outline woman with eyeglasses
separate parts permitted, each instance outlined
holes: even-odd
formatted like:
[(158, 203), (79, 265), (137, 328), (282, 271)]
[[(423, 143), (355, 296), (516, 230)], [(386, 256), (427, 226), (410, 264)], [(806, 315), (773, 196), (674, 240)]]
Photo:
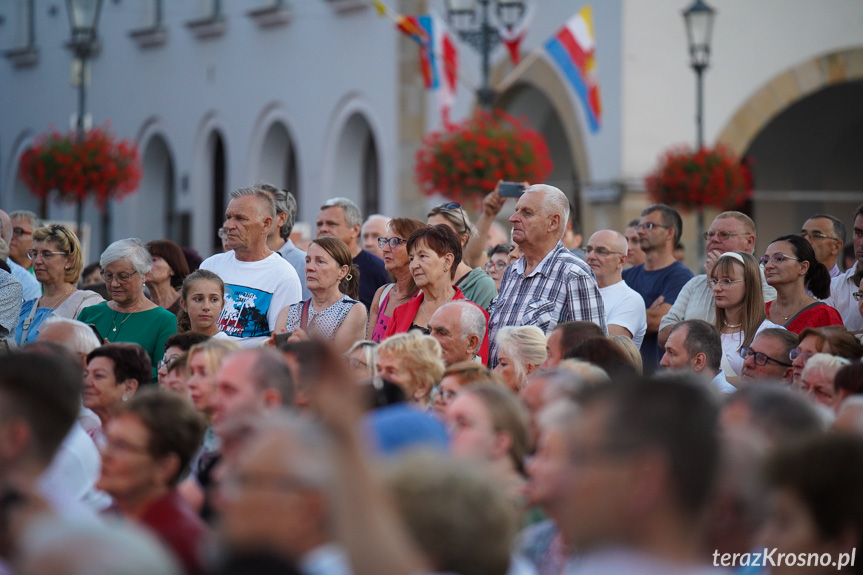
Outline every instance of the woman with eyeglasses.
[(715, 317), (714, 324), (720, 334), (723, 352), (721, 367), (727, 381), (733, 384), (738, 384), (744, 361), (739, 351), (744, 346), (748, 347), (762, 329), (782, 327), (766, 319), (759, 266), (754, 256), (745, 252), (726, 252), (717, 258), (711, 270), (708, 286), (712, 289), (715, 301)]
[(792, 384), (800, 389), (803, 370), (811, 356), (820, 353), (826, 353), (851, 360), (853, 362), (859, 362), (863, 356), (863, 345), (856, 338), (842, 326), (828, 326), (819, 328), (804, 328), (799, 335), (799, 342), (796, 348), (792, 349), (789, 354), (793, 372)]
[(494, 281), (498, 292), (500, 289), (500, 284), (505, 271), (510, 262), (510, 253), (513, 247), (509, 244), (498, 244), (491, 249), (488, 254), (489, 261), (485, 266), (485, 270)]
[(447, 367), (439, 384), (432, 391), (432, 403), (435, 414), (441, 418), (445, 417), (448, 406), (452, 404), (460, 389), (469, 385), (483, 383), (498, 385), (504, 385), (503, 381), (499, 376), (484, 365), (472, 362), (460, 362)]
[(112, 496), (113, 504), (106, 514), (115, 514), (145, 527), (162, 540), (182, 564), (186, 574), (205, 573), (203, 550), (208, 531), (206, 525), (185, 501), (177, 487), (186, 474), (189, 464), (203, 436), (205, 425), (198, 413), (180, 396), (163, 391), (153, 391), (134, 398), (120, 408), (105, 430), (106, 442), (102, 449), (101, 475), (96, 487)]
[(386, 224), (387, 237), (378, 238), (378, 244), (382, 251), (386, 269), (396, 281), (378, 288), (371, 304), (366, 336), (368, 340), (379, 342), (384, 338), (393, 313), (396, 308), (411, 299), (418, 291), (409, 268), (410, 260), (407, 250), (407, 240), (414, 231), (427, 227), (427, 224), (412, 218), (393, 218)]
[(15, 340), (18, 346), (35, 341), (40, 327), (46, 318), (52, 315), (76, 320), (84, 308), (104, 302), (104, 298), (93, 291), (77, 289), (77, 284), (83, 265), (83, 260), (81, 246), (75, 234), (64, 225), (56, 224), (36, 229), (32, 235), (32, 244), (25, 254), (33, 263), (33, 270), (36, 278), (42, 285), (42, 297), (25, 301), (22, 305), (19, 319), (15, 334)]
[(167, 339), (177, 331), (177, 319), (175, 315), (149, 300), (144, 293), (144, 281), (152, 266), (152, 257), (139, 239), (123, 239), (110, 244), (101, 256), (100, 261), (106, 286), (112, 301), (85, 308), (78, 317), (80, 321), (94, 325), (106, 343), (131, 342), (141, 345), (150, 357), (152, 364), (152, 379), (156, 380), (159, 363), (163, 356)]
[[(484, 309), (488, 308), (492, 301), (497, 295), (497, 289), (495, 281), (481, 268), (472, 268), (462, 260), (456, 266), (453, 285), (459, 288), (467, 299), (475, 303)], [(428, 214), (427, 223), (432, 226), (441, 224), (449, 226), (457, 235), (463, 250), (470, 239), (477, 235), (477, 230), (470, 222), (466, 212), (458, 203), (450, 202), (435, 207)]]
[(830, 276), (826, 267), (817, 261), (814, 250), (808, 240), (796, 235), (787, 235), (776, 239), (769, 246), (760, 260), (767, 283), (777, 291), (776, 299), (766, 303), (767, 318), (771, 321), (795, 333), (800, 333), (805, 327), (819, 327), (831, 325), (844, 325), (841, 316), (836, 309), (820, 301), (830, 295)]
[[(453, 282), (458, 264), (461, 260), (462, 243), (452, 228), (446, 225), (426, 226), (412, 233), (407, 242), (407, 248), (410, 258), (410, 271), (420, 292), (408, 302), (395, 309), (386, 333), (386, 337), (416, 329), (426, 334), (430, 334), (429, 321), (436, 310), (449, 301), (467, 298)], [(478, 354), (484, 364), (488, 359), (488, 333), (486, 332)], [(489, 314), (480, 307), (487, 323)]]

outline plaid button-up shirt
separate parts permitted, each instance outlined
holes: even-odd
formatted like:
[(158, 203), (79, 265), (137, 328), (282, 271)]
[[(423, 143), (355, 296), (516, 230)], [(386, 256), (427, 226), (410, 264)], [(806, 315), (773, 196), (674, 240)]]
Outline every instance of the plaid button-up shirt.
[(490, 368), (498, 363), (497, 345), (494, 339), (499, 329), (506, 326), (535, 325), (548, 335), (558, 323), (578, 320), (595, 322), (607, 332), (603, 301), (593, 272), (587, 264), (572, 254), (559, 241), (552, 251), (541, 261), (532, 274), (525, 276), (525, 262), (523, 257), (507, 268), (502, 279), (499, 295), (492, 303), (489, 310)]

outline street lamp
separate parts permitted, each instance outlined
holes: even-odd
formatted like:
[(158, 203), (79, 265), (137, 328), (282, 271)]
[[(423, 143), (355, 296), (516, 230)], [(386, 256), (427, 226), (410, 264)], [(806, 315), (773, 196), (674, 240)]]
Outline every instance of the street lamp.
[[(698, 151), (704, 146), (703, 127), (703, 73), (709, 66), (711, 41), (713, 22), (716, 11), (702, 0), (696, 0), (683, 13), (686, 28), (690, 58), (690, 65), (695, 72), (697, 81), (696, 94), (696, 125), (697, 131), (696, 142)], [(702, 261), (705, 257), (705, 245), (702, 238), (704, 230), (704, 219), (703, 208), (699, 207), (697, 214), (699, 257)]]
[[(102, 5), (102, 0), (66, 0), (71, 32), (71, 38), (69, 46), (75, 56), (78, 75), (78, 112), (76, 120), (76, 129), (79, 141), (83, 142), (85, 135), (86, 94), (87, 74), (87, 63), (97, 50), (97, 33), (98, 21)], [(83, 216), (83, 201), (79, 198), (77, 205), (76, 221), (80, 235)]]
[[(496, 95), (489, 82), (490, 57), (491, 51), (500, 44), (501, 40), (498, 28), (491, 23), (490, 6), (494, 5), (497, 22), (511, 29), (521, 20), (525, 12), (525, 0), (446, 0), (448, 20), (461, 39), (480, 53), (482, 80), (481, 85), (477, 92), (478, 101), (483, 109), (491, 109)], [(479, 20), (477, 13), (477, 3), (480, 9)]]

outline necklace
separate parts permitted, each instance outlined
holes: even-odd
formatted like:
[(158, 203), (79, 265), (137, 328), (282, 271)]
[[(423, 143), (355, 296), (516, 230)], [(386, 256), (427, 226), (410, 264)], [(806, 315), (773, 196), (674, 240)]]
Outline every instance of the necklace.
[(742, 326), (742, 323), (738, 324), (728, 324), (727, 322), (723, 321), (724, 324), (726, 328), (738, 328)]
[[(117, 310), (113, 310), (114, 312), (112, 318), (112, 333), (116, 333), (114, 342), (119, 335), (119, 331), (123, 325), (137, 310), (140, 306), (140, 302), (132, 311), (128, 312), (118, 312)], [(116, 325), (116, 320), (118, 313), (123, 313), (126, 317), (121, 321), (119, 325)]]
[(55, 308), (62, 304), (75, 290), (74, 286), (66, 291), (62, 298), (51, 306), (44, 302), (44, 296), (40, 297), (39, 304), (44, 304), (44, 307), (51, 307)]
[(796, 312), (803, 308), (806, 304), (806, 302), (805, 302), (796, 308), (790, 313), (787, 316), (782, 314), (783, 313), (779, 311), (778, 306), (776, 306), (776, 313), (783, 318), (784, 321), (787, 322), (789, 318), (793, 316)]

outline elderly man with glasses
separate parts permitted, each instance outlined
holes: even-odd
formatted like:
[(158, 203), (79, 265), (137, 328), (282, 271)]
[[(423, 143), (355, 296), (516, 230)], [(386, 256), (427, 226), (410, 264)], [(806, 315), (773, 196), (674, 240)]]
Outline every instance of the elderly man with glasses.
[(741, 376), (742, 382), (749, 383), (765, 381), (791, 384), (793, 380), (793, 368), (789, 354), (797, 347), (798, 343), (797, 335), (785, 329), (769, 328), (763, 330), (755, 337), (750, 346), (745, 346), (740, 349), (740, 354), (744, 361)]

